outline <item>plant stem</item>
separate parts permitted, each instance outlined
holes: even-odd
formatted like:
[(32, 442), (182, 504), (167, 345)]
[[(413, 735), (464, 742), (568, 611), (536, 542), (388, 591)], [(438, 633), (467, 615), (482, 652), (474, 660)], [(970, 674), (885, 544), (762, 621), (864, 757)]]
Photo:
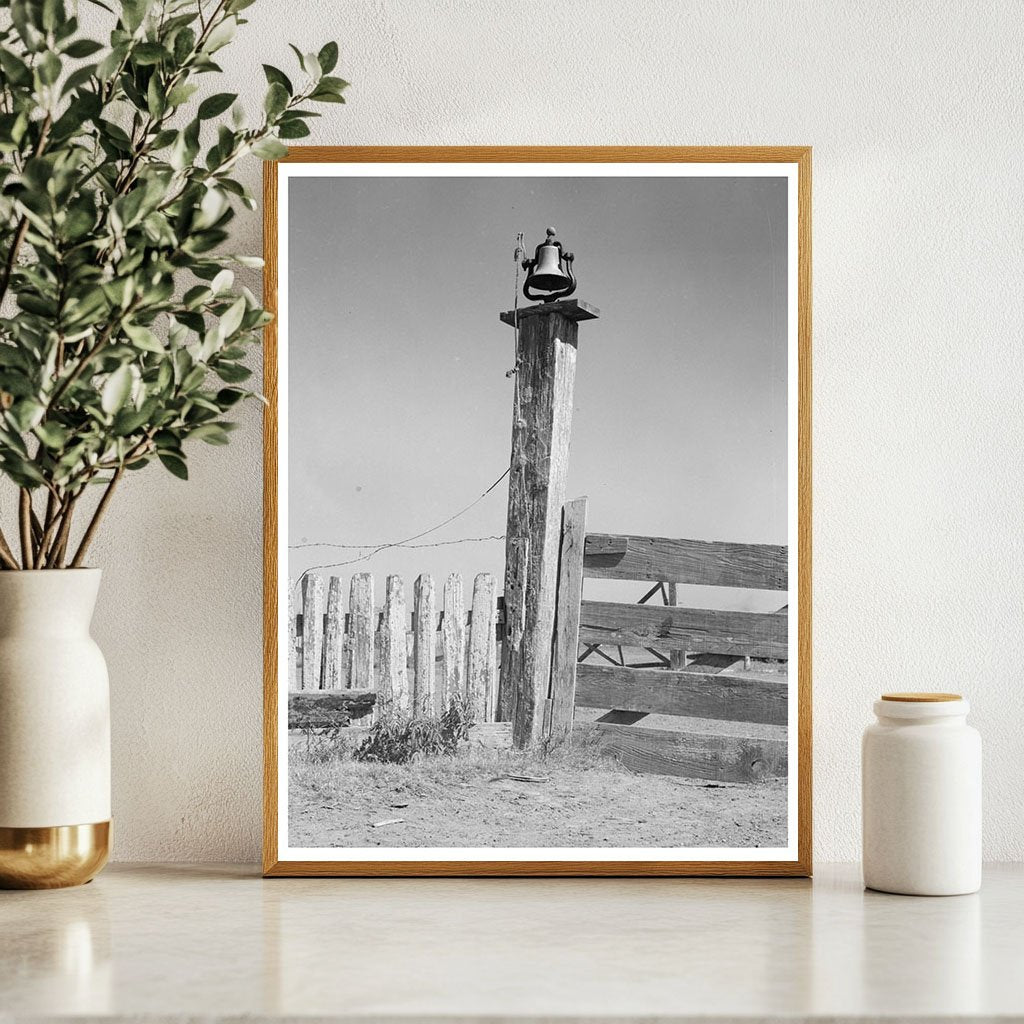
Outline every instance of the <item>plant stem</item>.
[(22, 553), (22, 565), (23, 569), (29, 570), (34, 568), (31, 519), (32, 512), (30, 491), (23, 486), (20, 490), (19, 513), (20, 537)]
[(0, 560), (7, 569), (19, 569), (19, 566), (1, 529), (0, 531)]
[(69, 497), (60, 514), (60, 526), (52, 546), (46, 562), (46, 568), (61, 568), (67, 545), (74, 510), (80, 491)]
[(120, 465), (107, 485), (102, 496), (83, 536), (71, 564), (72, 569), (81, 566), (87, 551), (95, 535), (96, 531), (113, 495), (114, 491), (124, 472), (124, 466)]

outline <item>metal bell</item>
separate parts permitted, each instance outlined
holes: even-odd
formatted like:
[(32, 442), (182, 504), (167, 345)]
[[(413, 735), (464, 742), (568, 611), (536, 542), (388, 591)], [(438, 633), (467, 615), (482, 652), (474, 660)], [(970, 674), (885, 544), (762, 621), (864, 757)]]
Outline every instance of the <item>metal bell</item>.
[(576, 289), (576, 281), (572, 269), (574, 254), (563, 251), (561, 244), (555, 238), (556, 233), (554, 227), (547, 227), (546, 232), (546, 240), (536, 247), (534, 259), (523, 259), (522, 266), (528, 272), (523, 288), (524, 295), (531, 301), (552, 301), (569, 295)]

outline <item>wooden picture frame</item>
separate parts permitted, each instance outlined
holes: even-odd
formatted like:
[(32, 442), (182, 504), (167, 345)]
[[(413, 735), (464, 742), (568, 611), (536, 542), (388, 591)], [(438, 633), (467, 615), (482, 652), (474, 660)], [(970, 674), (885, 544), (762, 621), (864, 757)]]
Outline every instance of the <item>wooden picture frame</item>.
[[(264, 305), (276, 316), (264, 333), (264, 391), (267, 401), (264, 417), (264, 805), (263, 872), (267, 877), (314, 876), (810, 876), (812, 868), (811, 597), (811, 151), (809, 147), (293, 147), (282, 162), (264, 165)], [(495, 164), (707, 165), (763, 165), (767, 174), (777, 164), (795, 178), (796, 223), (796, 282), (795, 341), (798, 365), (796, 427), (796, 532), (790, 531), (790, 544), (797, 541), (797, 682), (790, 685), (788, 701), (795, 699), (795, 712), (789, 719), (790, 751), (797, 747), (796, 769), (790, 764), (790, 821), (797, 833), (786, 859), (641, 859), (616, 860), (602, 859), (517, 859), (514, 847), (501, 859), (383, 859), (351, 855), (339, 860), (282, 856), (280, 836), (282, 781), (279, 763), (282, 715), (279, 646), (280, 621), (278, 442), (279, 438), (278, 343), (279, 246), (278, 203), (282, 165), (391, 164), (479, 164), (482, 176)], [(636, 544), (657, 539), (586, 535), (588, 565), (642, 565), (647, 553)], [(566, 324), (585, 314), (566, 299)], [(587, 686), (604, 685), (606, 678), (593, 673)], [(572, 541), (568, 524), (561, 535), (563, 548)], [(566, 525), (576, 512), (566, 504)], [(576, 626), (579, 618), (579, 599), (576, 595)], [(580, 560), (584, 558), (580, 524)]]

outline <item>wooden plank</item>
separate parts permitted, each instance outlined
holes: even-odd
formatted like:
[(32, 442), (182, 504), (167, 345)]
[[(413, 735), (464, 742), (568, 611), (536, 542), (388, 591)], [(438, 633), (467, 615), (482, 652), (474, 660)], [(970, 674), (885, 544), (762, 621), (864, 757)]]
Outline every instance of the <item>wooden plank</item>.
[(328, 583), (323, 649), (323, 675), (322, 684), (324, 689), (337, 689), (345, 687), (344, 654), (344, 636), (345, 614), (341, 577), (331, 576)]
[(324, 690), (315, 691), (303, 690), (290, 692), (288, 699), (288, 729), (303, 728), (325, 728), (341, 726), (366, 716), (374, 706), (377, 694), (372, 690)]
[(319, 689), (321, 685), (324, 606), (324, 582), (320, 575), (309, 573), (303, 579), (303, 647), (302, 688), (308, 690)]
[[(524, 596), (523, 638), (506, 660), (505, 674), (514, 697), (513, 742), (517, 750), (544, 740), (544, 706), (549, 694), (562, 511), (570, 442), (577, 347), (579, 302), (571, 309), (552, 302), (519, 320), (506, 533), (506, 565), (510, 564), (515, 543), (528, 540)], [(597, 316), (597, 310), (583, 310), (587, 317)], [(512, 589), (506, 579), (506, 595)]]
[(463, 581), (460, 573), (452, 573), (446, 579), (444, 591), (444, 612), (442, 622), (442, 641), (443, 669), (442, 682), (438, 689), (437, 714), (443, 714), (455, 698), (465, 699), (465, 668), (466, 632)]
[(588, 578), (608, 578), (775, 590), (788, 590), (788, 548), (783, 545), (744, 544), (623, 535), (589, 534), (587, 538), (583, 574)]
[(494, 722), (497, 693), (496, 688), (495, 580), (491, 574), (481, 573), (476, 576), (474, 582), (470, 623), (468, 680), (467, 685), (467, 701), (471, 720), (477, 722)]
[(407, 671), (406, 612), (403, 579), (397, 575), (388, 575), (386, 581), (386, 590), (382, 636), (381, 662), (378, 687), (379, 691), (377, 708), (379, 713), (409, 713), (409, 692)]
[(417, 578), (414, 589), (414, 637), (413, 652), (414, 670), (413, 693), (413, 714), (417, 716), (429, 716), (434, 713), (435, 693), (436, 623), (434, 582), (431, 575), (423, 574)]
[(576, 724), (574, 731), (596, 737), (601, 748), (614, 756), (626, 767), (645, 774), (661, 774), (728, 782), (748, 783), (769, 777), (785, 777), (787, 770), (787, 743), (785, 739), (771, 739), (649, 729), (630, 725), (594, 724)]
[(287, 682), (289, 690), (299, 688), (301, 684), (301, 634), (300, 627), (301, 617), (297, 609), (296, 588), (293, 580), (288, 580), (287, 597)]
[(583, 707), (608, 708), (671, 715), (777, 725), (786, 725), (788, 721), (788, 685), (786, 679), (768, 675), (706, 674), (656, 669), (620, 668), (583, 664), (577, 668), (576, 705)]
[(532, 317), (547, 315), (558, 313), (572, 321), (581, 321), (599, 318), (600, 313), (599, 309), (586, 301), (574, 298), (560, 300), (523, 307), (517, 310), (506, 311), (499, 314), (499, 320), (511, 326), (515, 326), (517, 320), (522, 325)]
[(348, 685), (353, 689), (365, 689), (374, 687), (374, 642), (375, 628), (373, 575), (368, 573), (353, 574), (350, 587), (349, 632), (351, 651), (351, 671)]
[(564, 740), (571, 732), (575, 702), (580, 615), (583, 587), (583, 560), (586, 530), (587, 498), (581, 497), (566, 503), (563, 508), (560, 549), (557, 596), (551, 671), (550, 706), (545, 739), (550, 744), (556, 744)]
[(597, 643), (667, 650), (680, 650), (788, 660), (788, 617), (782, 615), (735, 611), (583, 601), (581, 612), (580, 640), (585, 643)]

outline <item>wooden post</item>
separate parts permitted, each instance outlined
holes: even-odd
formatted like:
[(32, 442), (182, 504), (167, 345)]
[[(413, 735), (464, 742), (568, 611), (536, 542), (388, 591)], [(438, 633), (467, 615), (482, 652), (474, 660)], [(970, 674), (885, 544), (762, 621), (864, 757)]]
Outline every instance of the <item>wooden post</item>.
[(552, 653), (550, 704), (545, 740), (550, 744), (557, 744), (569, 737), (573, 724), (576, 689), (576, 675), (581, 604), (583, 589), (583, 562), (585, 545), (587, 500), (585, 496), (564, 504), (561, 534), (554, 643)]
[(434, 584), (432, 576), (424, 574), (417, 578), (414, 590), (414, 652), (413, 715), (418, 716), (431, 716), (434, 712), (436, 640), (436, 621)]
[(287, 627), (288, 659), (288, 686), (289, 690), (299, 689), (301, 685), (301, 647), (300, 614), (297, 610), (296, 605), (294, 580), (288, 579), (288, 620)]
[(495, 709), (496, 655), (496, 611), (494, 578), (490, 574), (482, 573), (477, 575), (474, 582), (470, 628), (469, 667), (467, 694), (467, 701), (471, 718), (476, 722), (489, 722), (494, 720)]
[(465, 645), (466, 639), (463, 583), (461, 573), (452, 573), (447, 577), (444, 593), (444, 614), (442, 626), (443, 684), (439, 689), (439, 697), (437, 711), (439, 715), (445, 712), (454, 698), (465, 698)]
[(375, 632), (373, 575), (368, 573), (359, 573), (352, 576), (350, 594), (350, 637), (352, 654), (349, 686), (354, 689), (365, 689), (374, 687), (374, 640)]
[[(508, 653), (503, 659), (500, 705), (507, 711), (511, 704), (513, 743), (518, 749), (542, 740), (549, 692), (561, 521), (571, 431), (578, 322), (598, 318), (598, 310), (581, 300), (567, 299), (534, 305), (518, 311), (518, 337), (506, 538), (506, 596), (522, 586), (522, 635), (517, 644), (507, 643)], [(515, 578), (517, 558), (525, 549), (526, 562), (521, 581)], [(500, 314), (503, 322), (516, 326), (516, 312)]]
[[(686, 668), (686, 651), (672, 651), (669, 656), (670, 658), (670, 668), (674, 670), (681, 670)], [(677, 585), (674, 581), (667, 584), (667, 604), (671, 606), (676, 606), (678, 602)]]
[(403, 714), (409, 713), (407, 666), (406, 630), (406, 610), (402, 577), (390, 574), (386, 581), (382, 657), (377, 706), (382, 714), (393, 710)]
[(327, 606), (323, 646), (323, 689), (339, 689), (346, 685), (344, 677), (343, 661), (345, 612), (343, 601), (342, 581), (339, 577), (331, 576), (328, 583)]
[(316, 574), (310, 573), (303, 578), (303, 630), (302, 689), (319, 689), (321, 685), (323, 630), (324, 622), (324, 591), (323, 578)]

